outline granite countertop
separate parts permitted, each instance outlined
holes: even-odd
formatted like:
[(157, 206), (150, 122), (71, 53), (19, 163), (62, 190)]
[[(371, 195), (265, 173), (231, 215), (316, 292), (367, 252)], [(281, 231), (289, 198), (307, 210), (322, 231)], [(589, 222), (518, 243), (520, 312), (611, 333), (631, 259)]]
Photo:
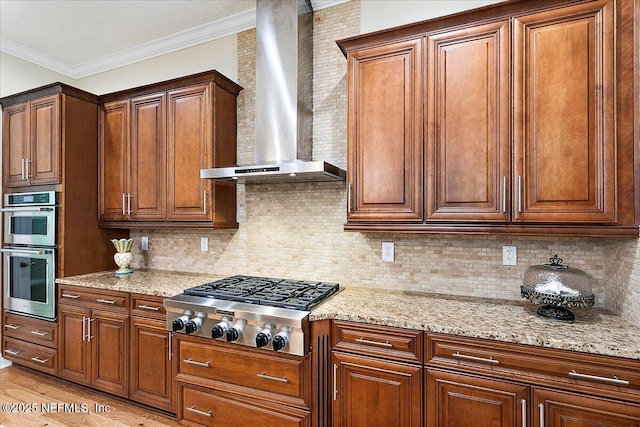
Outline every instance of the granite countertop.
[[(313, 310), (310, 315), (310, 320), (333, 319), (396, 327), (514, 343), (636, 359), (640, 360), (640, 328), (616, 315), (600, 310), (574, 310), (577, 319), (572, 323), (549, 320), (535, 314), (537, 307), (527, 301), (498, 300), (352, 287), (341, 285), (341, 291)], [(127, 277), (118, 277), (111, 271), (55, 279), (57, 283), (167, 297), (181, 293), (184, 289), (221, 278), (211, 275), (151, 270), (140, 270)]]
[(113, 271), (108, 271), (61, 278), (56, 279), (56, 283), (117, 291), (121, 291), (135, 293), (165, 297), (170, 297), (182, 293), (184, 289), (192, 287), (221, 278), (216, 276), (192, 273), (155, 270), (136, 270), (131, 275), (125, 276), (116, 276)]

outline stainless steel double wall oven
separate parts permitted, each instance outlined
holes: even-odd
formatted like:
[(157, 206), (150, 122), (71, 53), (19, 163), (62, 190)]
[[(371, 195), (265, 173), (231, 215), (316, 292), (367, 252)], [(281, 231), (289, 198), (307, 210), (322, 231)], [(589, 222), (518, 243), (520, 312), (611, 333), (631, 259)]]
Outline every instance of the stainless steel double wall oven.
[(6, 194), (4, 198), (4, 236), (2, 249), (4, 280), (4, 310), (49, 320), (56, 320), (55, 293), (58, 197), (55, 191), (19, 193)]

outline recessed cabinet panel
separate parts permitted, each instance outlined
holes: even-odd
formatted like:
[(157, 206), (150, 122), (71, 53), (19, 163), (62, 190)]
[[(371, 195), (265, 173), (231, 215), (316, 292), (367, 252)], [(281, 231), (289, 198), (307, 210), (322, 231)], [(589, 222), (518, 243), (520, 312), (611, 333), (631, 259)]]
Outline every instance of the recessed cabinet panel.
[(31, 153), (27, 163), (28, 177), (32, 186), (33, 185), (56, 183), (60, 181), (60, 167), (61, 159), (59, 151), (60, 149), (60, 95), (54, 95), (40, 99), (31, 102), (31, 111), (30, 115), (31, 119)]
[(3, 108), (3, 181), (5, 186), (9, 187), (25, 185), (25, 176), (24, 161), (28, 156), (29, 149), (28, 145), (29, 135), (29, 116), (28, 103), (23, 103)]
[(507, 20), (434, 35), (427, 37), (427, 128), (428, 164), (425, 180), (428, 186), (427, 195), (427, 220), (466, 221), (495, 221), (506, 222), (509, 217), (507, 210), (509, 183), (509, 28)]
[(514, 220), (542, 222), (612, 222), (616, 220), (616, 185), (614, 103), (614, 21), (613, 4), (608, 1), (597, 1), (515, 18), (513, 22), (514, 38), (514, 149), (516, 162), (513, 180), (517, 186), (518, 194), (514, 201)]
[(349, 73), (349, 171), (349, 221), (422, 221), (422, 201), (422, 87), (422, 37), (352, 53), (348, 55)]

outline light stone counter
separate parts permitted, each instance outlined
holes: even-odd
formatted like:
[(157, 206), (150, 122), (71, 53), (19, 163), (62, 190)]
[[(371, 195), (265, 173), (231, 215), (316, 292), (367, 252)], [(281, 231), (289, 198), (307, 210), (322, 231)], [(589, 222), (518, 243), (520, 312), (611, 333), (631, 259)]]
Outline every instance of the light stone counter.
[[(341, 291), (313, 310), (310, 316), (311, 320), (335, 319), (449, 334), (477, 338), (622, 357), (640, 360), (640, 328), (612, 314), (599, 310), (582, 311), (574, 310), (577, 319), (572, 324), (542, 318), (534, 312), (538, 308), (527, 301), (512, 301), (459, 297), (419, 293), (380, 290), (341, 286)], [(167, 297), (181, 293), (184, 289), (221, 278), (208, 275), (152, 270), (140, 270), (127, 277), (116, 277), (112, 271), (56, 279), (57, 283)]]
[(572, 310), (577, 319), (572, 323), (561, 322), (540, 317), (535, 313), (538, 307), (525, 300), (514, 301), (471, 298), (408, 292), (388, 291), (344, 286), (342, 291), (314, 309), (310, 316), (310, 320), (335, 319), (412, 329), (477, 338), (483, 338), (507, 342), (622, 357), (640, 360), (640, 328), (615, 315), (599, 310)]
[(135, 293), (167, 297), (182, 293), (184, 289), (192, 287), (221, 278), (209, 275), (205, 275), (192, 273), (164, 271), (158, 270), (137, 270), (128, 276), (116, 276), (113, 271), (102, 272), (61, 278), (56, 279), (56, 283), (72, 285), (109, 290)]

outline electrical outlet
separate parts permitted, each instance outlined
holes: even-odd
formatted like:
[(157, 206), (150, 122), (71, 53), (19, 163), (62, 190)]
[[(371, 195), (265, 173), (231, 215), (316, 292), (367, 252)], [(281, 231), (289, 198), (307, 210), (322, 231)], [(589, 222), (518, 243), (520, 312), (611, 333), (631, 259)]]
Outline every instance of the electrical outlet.
[(394, 243), (392, 242), (382, 242), (382, 261), (385, 262), (394, 262)]
[(201, 251), (206, 252), (208, 251), (208, 237), (201, 237)]
[(148, 236), (142, 236), (141, 239), (141, 251), (148, 251), (149, 249), (149, 240)]
[(503, 246), (503, 265), (508, 266), (513, 266), (517, 265), (517, 251), (516, 246)]

